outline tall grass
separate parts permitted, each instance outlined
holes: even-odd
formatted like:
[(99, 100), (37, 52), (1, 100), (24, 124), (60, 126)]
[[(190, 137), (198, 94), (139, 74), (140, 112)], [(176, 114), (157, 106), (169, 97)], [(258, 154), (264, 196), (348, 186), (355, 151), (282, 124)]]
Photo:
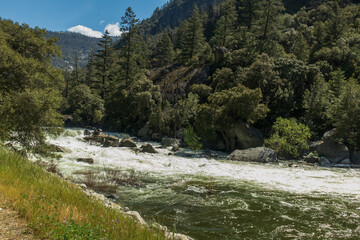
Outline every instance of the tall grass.
[(52, 174), (48, 173), (35, 164), (30, 162), (18, 155), (0, 148), (0, 198), (20, 213), (21, 216), (25, 218), (40, 238), (53, 239), (122, 239), (126, 240), (135, 239), (165, 239), (164, 235), (158, 231), (141, 226), (115, 209), (111, 209), (106, 207), (101, 203), (88, 197), (74, 184), (67, 182)]

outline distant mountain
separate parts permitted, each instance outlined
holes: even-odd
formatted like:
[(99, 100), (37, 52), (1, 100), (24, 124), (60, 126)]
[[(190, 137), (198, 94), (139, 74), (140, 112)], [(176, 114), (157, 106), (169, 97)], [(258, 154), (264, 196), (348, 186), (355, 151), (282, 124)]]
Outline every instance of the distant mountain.
[(78, 52), (78, 61), (79, 67), (83, 67), (87, 64), (89, 55), (93, 46), (95, 53), (98, 49), (98, 44), (100, 40), (99, 38), (94, 38), (83, 35), (78, 33), (66, 32), (52, 32), (48, 31), (47, 37), (56, 37), (60, 40), (57, 43), (58, 46), (61, 46), (62, 50), (62, 58), (53, 59), (53, 65), (58, 68), (64, 69), (68, 67), (74, 66), (74, 61), (76, 52)]

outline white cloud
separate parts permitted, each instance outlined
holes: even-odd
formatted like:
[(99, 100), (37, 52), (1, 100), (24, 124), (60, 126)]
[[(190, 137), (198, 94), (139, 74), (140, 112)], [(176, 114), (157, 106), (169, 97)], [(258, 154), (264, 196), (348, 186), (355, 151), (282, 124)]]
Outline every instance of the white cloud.
[(105, 21), (106, 20), (101, 20), (99, 24), (102, 25)]
[(115, 23), (117, 24), (109, 24), (106, 26), (104, 31), (108, 30), (106, 31), (108, 31), (110, 36), (119, 36), (123, 33), (120, 30), (120, 28), (119, 23)]
[(68, 29), (68, 31), (82, 34), (90, 37), (101, 38), (103, 34), (101, 32), (93, 30), (93, 29), (80, 25), (78, 25)]

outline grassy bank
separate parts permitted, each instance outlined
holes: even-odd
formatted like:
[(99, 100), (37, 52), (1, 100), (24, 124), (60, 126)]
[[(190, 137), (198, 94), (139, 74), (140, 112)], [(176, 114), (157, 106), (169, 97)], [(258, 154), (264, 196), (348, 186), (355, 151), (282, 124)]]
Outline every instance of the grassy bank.
[(8, 206), (13, 208), (19, 212), (21, 216), (25, 218), (40, 238), (53, 239), (122, 239), (126, 240), (133, 239), (164, 239), (164, 236), (154, 230), (142, 227), (118, 211), (106, 208), (103, 204), (89, 198), (76, 186), (61, 179), (45, 171), (35, 164), (28, 161), (15, 153), (9, 152), (0, 148), (0, 197)]

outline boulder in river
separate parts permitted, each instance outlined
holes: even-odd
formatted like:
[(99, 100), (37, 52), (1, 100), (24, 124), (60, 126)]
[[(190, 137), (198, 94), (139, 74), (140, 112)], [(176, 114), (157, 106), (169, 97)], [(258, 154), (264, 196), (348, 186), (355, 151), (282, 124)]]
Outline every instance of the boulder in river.
[(326, 158), (325, 157), (321, 157), (319, 162), (321, 166), (326, 167), (330, 167), (332, 165), (330, 161)]
[(144, 144), (146, 145), (142, 145), (141, 148), (141, 152), (146, 153), (158, 153), (155, 149), (151, 144)]
[(335, 136), (336, 130), (337, 129), (332, 129), (324, 134), (321, 141), (312, 142), (310, 145), (310, 151), (314, 151), (318, 152), (319, 155), (324, 157), (327, 158), (330, 163), (339, 163), (346, 159), (350, 159), (350, 155), (349, 150), (345, 145), (337, 140)]
[(162, 137), (160, 133), (153, 133), (151, 136), (152, 140), (157, 141), (161, 141)]
[(313, 153), (308, 154), (307, 156), (305, 156), (303, 160), (308, 163), (318, 163), (319, 161), (319, 157)]
[(94, 159), (90, 158), (77, 158), (78, 163), (79, 162), (82, 162), (90, 164), (94, 164)]
[(171, 150), (172, 152), (176, 152), (179, 151), (180, 148), (179, 147), (176, 143), (172, 148)]
[(256, 147), (258, 148), (253, 148), (242, 150), (235, 150), (234, 152), (229, 155), (228, 159), (230, 160), (237, 161), (258, 162), (262, 163), (275, 162), (277, 161), (277, 156), (275, 151), (271, 149), (264, 147)]
[(161, 141), (161, 144), (164, 146), (171, 147), (175, 145), (179, 145), (178, 146), (181, 144), (181, 140), (179, 139), (173, 138), (163, 137)]
[(119, 147), (126, 147), (135, 148), (137, 147), (135, 141), (130, 138), (125, 137), (125, 138), (122, 139), (119, 145)]
[(107, 136), (103, 145), (105, 147), (117, 147), (119, 143), (119, 138), (118, 138), (114, 136)]
[(84, 135), (86, 136), (90, 136), (91, 134), (91, 132), (87, 129), (84, 130)]

